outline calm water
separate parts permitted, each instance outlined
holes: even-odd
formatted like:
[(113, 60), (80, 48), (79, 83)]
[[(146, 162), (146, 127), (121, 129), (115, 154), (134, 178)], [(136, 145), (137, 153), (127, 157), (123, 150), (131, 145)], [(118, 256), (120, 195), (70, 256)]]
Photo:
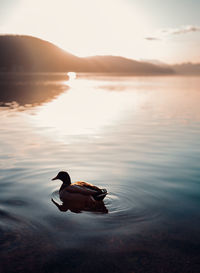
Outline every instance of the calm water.
[[(200, 77), (136, 77), (92, 75), (80, 75), (74, 80), (68, 80), (65, 74), (44, 75), (1, 75), (0, 88), (0, 190), (0, 272), (133, 272), (159, 272), (200, 273), (200, 167)], [(70, 211), (62, 212), (50, 201), (52, 197), (59, 203), (58, 190), (61, 182), (50, 180), (61, 170), (68, 170), (73, 181), (84, 180), (107, 189), (109, 193), (104, 201), (108, 214), (87, 212), (75, 213)]]

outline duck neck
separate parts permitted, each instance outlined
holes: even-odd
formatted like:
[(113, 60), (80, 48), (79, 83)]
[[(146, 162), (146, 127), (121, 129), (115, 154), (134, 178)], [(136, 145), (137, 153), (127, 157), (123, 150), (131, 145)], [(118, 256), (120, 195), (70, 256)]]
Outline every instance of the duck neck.
[(61, 181), (63, 182), (60, 188), (60, 192), (62, 190), (71, 184), (71, 181)]

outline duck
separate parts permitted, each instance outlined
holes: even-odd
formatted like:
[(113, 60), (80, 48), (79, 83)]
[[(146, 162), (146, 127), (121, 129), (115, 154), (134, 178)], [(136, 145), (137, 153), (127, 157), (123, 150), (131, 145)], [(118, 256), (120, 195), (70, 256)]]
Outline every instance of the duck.
[(105, 189), (100, 189), (99, 187), (95, 186), (94, 185), (83, 181), (79, 181), (72, 183), (71, 184), (71, 179), (69, 174), (65, 171), (61, 171), (51, 180), (61, 180), (62, 184), (59, 190), (59, 194), (61, 201), (78, 202), (82, 202), (86, 204), (95, 204), (95, 201), (102, 201), (105, 197), (107, 194), (107, 190)]

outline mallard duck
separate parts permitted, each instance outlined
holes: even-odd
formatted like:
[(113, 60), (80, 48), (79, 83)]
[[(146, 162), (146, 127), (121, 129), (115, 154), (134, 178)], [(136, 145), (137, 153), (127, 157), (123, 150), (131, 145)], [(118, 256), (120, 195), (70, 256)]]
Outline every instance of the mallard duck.
[(63, 201), (64, 200), (73, 200), (75, 199), (80, 201), (81, 200), (88, 202), (89, 199), (92, 202), (98, 201), (102, 201), (105, 197), (107, 194), (107, 190), (105, 189), (101, 189), (96, 186), (93, 185), (86, 182), (80, 181), (73, 183), (71, 183), (71, 179), (68, 173), (64, 171), (61, 171), (52, 180), (56, 180), (58, 179), (62, 181), (63, 182), (59, 190), (60, 199)]

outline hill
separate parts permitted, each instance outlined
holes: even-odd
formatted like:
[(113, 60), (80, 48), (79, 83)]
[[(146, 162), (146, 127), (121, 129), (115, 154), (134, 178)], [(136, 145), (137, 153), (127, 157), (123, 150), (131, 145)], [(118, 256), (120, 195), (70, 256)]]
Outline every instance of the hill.
[(67, 72), (71, 71), (78, 72), (99, 72), (106, 73), (110, 72), (123, 73), (130, 73), (138, 75), (173, 74), (174, 70), (168, 67), (163, 67), (145, 62), (140, 62), (121, 57), (113, 56), (97, 56), (85, 58), (81, 58), (66, 52), (58, 47), (49, 42), (31, 36), (9, 35), (0, 35), (0, 71), (3, 72)]
[(173, 65), (172, 67), (177, 74), (186, 75), (200, 75), (200, 63), (185, 63), (181, 64)]
[(82, 62), (81, 58), (75, 56), (64, 51), (50, 43), (34, 37), (28, 36), (22, 36), (6, 35), (4, 36), (0, 36), (0, 70), (8, 72), (9, 71), (16, 72), (62, 72), (67, 70), (78, 71), (79, 67), (80, 67)]
[(200, 63), (193, 63), (189, 62), (187, 63), (183, 63), (171, 65), (164, 63), (158, 60), (145, 60), (145, 62), (158, 65), (161, 67), (167, 68), (171, 68), (175, 73), (175, 74), (180, 75), (192, 75), (196, 76), (200, 75)]
[(172, 69), (170, 68), (166, 68), (156, 65), (145, 62), (141, 62), (133, 60), (118, 56), (96, 56), (87, 58), (86, 59), (89, 64), (89, 67), (93, 70), (91, 71), (100, 72), (106, 72), (127, 73), (132, 73), (136, 75), (140, 75), (159, 74), (172, 74), (174, 73)]

